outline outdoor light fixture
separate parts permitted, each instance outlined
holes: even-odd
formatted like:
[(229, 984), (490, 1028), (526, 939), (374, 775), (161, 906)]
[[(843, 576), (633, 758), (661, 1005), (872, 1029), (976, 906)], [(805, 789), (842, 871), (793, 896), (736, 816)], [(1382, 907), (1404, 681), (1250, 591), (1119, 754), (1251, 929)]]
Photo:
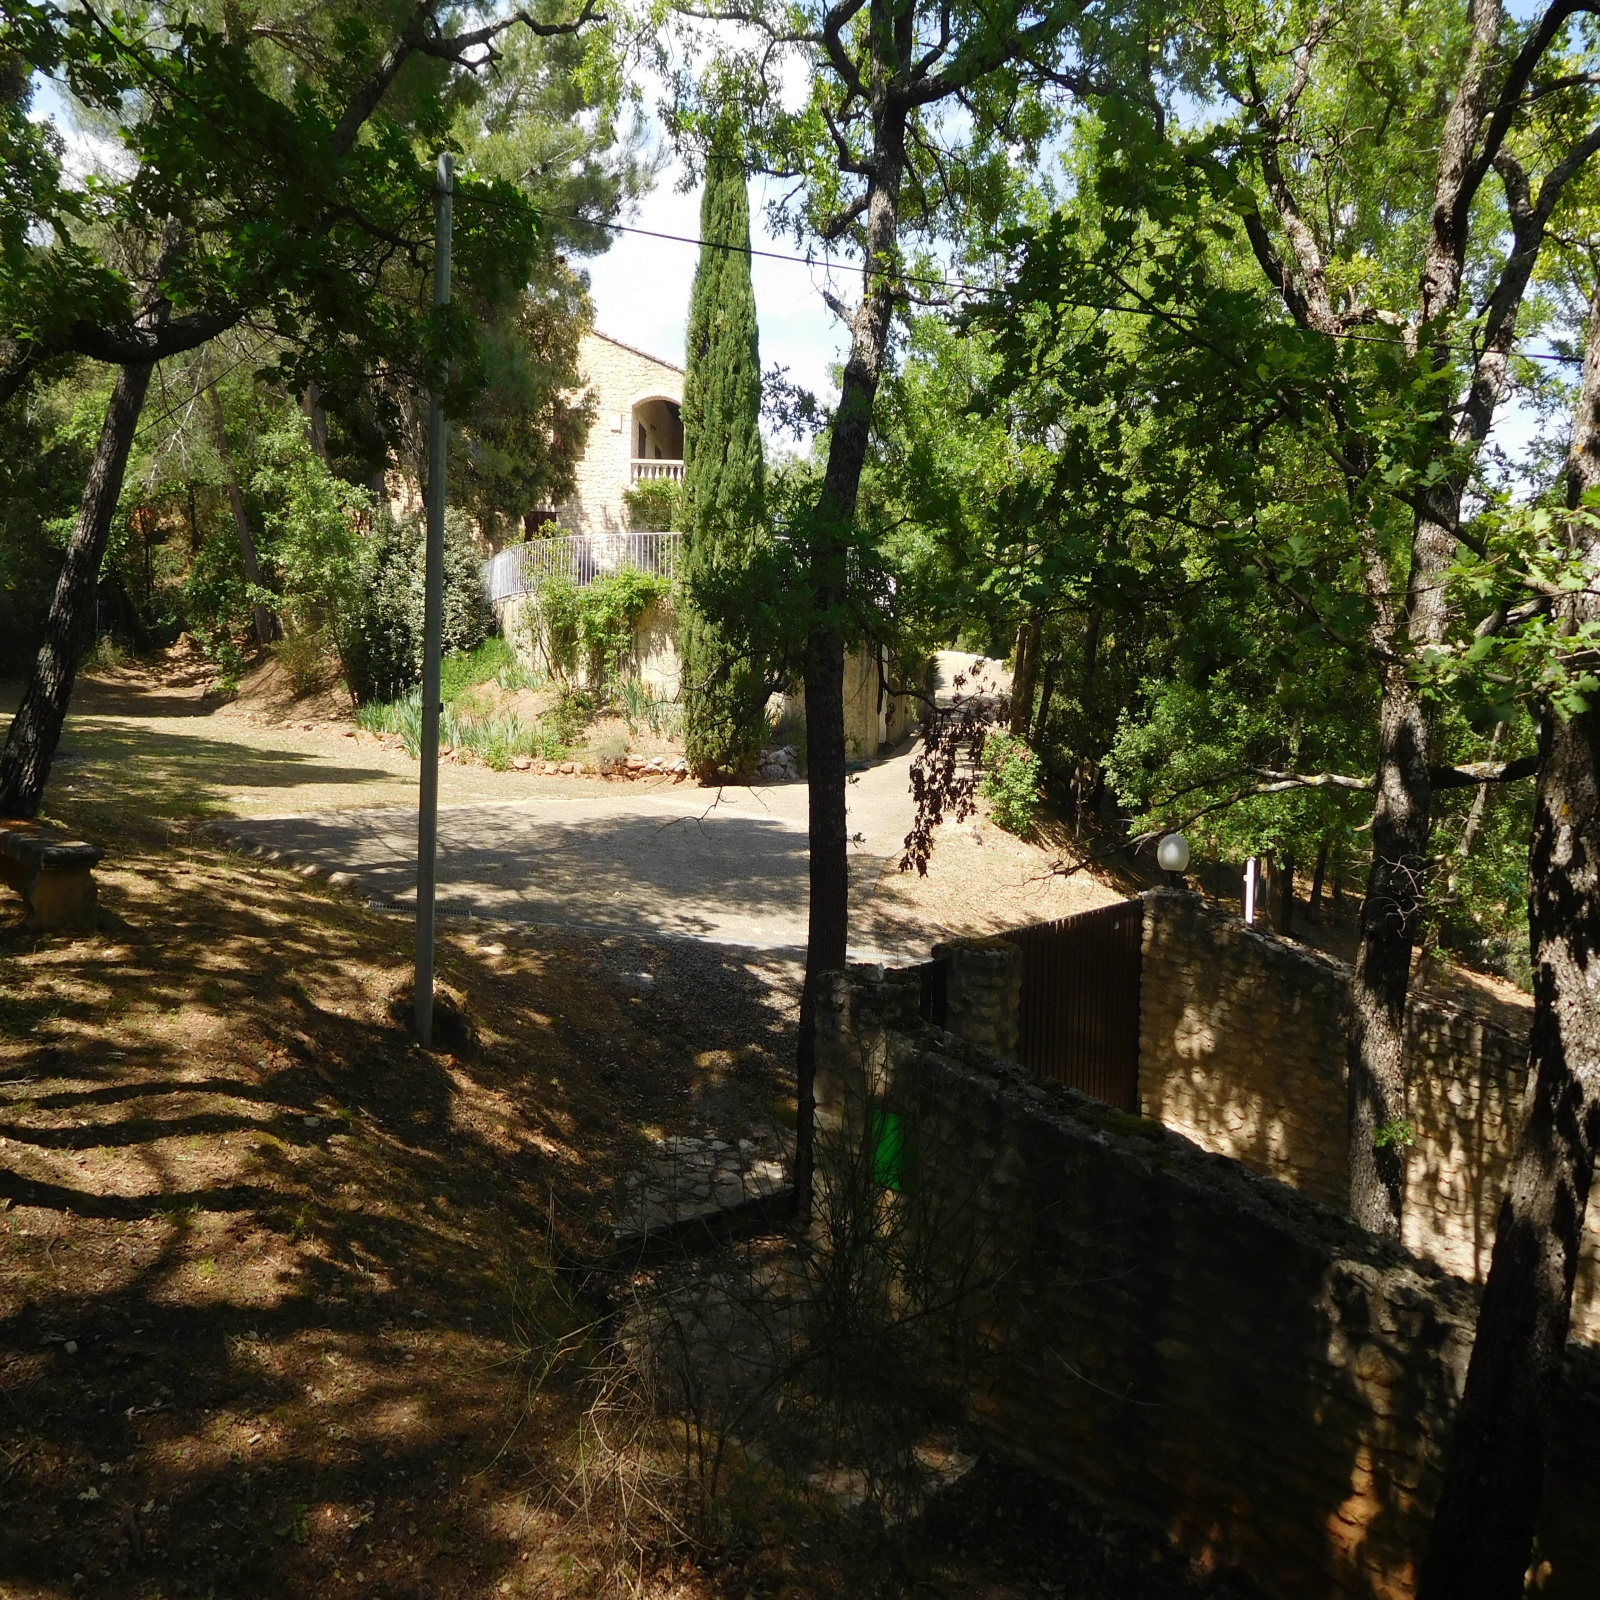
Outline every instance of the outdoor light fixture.
[(1162, 870), (1168, 874), (1169, 883), (1178, 886), (1190, 860), (1190, 849), (1188, 841), (1181, 833), (1173, 832), (1162, 837), (1157, 847), (1157, 861)]

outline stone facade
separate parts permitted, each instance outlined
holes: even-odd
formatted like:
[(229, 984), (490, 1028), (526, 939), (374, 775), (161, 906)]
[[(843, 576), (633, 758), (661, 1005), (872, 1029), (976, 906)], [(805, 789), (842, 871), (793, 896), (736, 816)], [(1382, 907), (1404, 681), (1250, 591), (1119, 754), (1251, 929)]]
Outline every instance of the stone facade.
[[(963, 1380), (971, 1421), (993, 1447), (1071, 1481), (1102, 1502), (1154, 1526), (1207, 1568), (1243, 1570), (1269, 1594), (1297, 1600), (1406, 1600), (1413, 1592), (1473, 1336), (1473, 1288), (1359, 1228), (1339, 1212), (1147, 1121), (1126, 1116), (917, 1022), (918, 975), (855, 968), (826, 981), (819, 1010), (818, 1083), (837, 1122), (854, 1096), (867, 1096), (902, 1118), (918, 1150), (918, 1181), (961, 1193), (1016, 1293), (988, 1330), (990, 1356)], [(1535, 1565), (1540, 1595), (1591, 1598), (1600, 1564), (1600, 1351), (1574, 1343), (1556, 1420)]]
[(580, 366), (585, 386), (595, 395), (597, 414), (578, 468), (575, 494), (554, 513), (563, 531), (574, 533), (621, 532), (629, 527), (624, 493), (631, 487), (635, 459), (644, 459), (644, 471), (681, 480), (682, 444), (681, 409), (684, 369), (593, 331), (580, 341)]
[[(1211, 1151), (1229, 1156), (1336, 1207), (1347, 1204), (1347, 1107), (1348, 967), (1239, 923), (1192, 894), (1157, 890), (1145, 895), (1139, 1074), (1141, 1112)], [(1410, 1249), (1471, 1282), (1481, 1282), (1487, 1273), (1497, 1217), (1516, 1144), (1527, 1068), (1524, 1042), (1463, 1010), (1414, 998), (1407, 1014), (1407, 1119), (1413, 1127), (1402, 1213), (1402, 1239)], [(1591, 1200), (1573, 1312), (1574, 1333), (1600, 1344), (1600, 1202)]]

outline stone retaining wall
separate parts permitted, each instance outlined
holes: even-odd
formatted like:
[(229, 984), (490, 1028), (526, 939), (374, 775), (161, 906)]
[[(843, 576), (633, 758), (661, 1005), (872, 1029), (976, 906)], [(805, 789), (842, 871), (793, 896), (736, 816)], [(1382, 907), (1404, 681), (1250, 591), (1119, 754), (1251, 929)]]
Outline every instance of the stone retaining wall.
[[(1348, 1201), (1347, 1105), (1348, 967), (1252, 928), (1188, 893), (1159, 890), (1145, 894), (1139, 1074), (1141, 1111), (1210, 1151), (1229, 1156), (1342, 1210)], [(1407, 1117), (1416, 1134), (1409, 1152), (1401, 1226), (1406, 1246), (1469, 1281), (1480, 1282), (1487, 1273), (1498, 1211), (1514, 1154), (1526, 1077), (1525, 1042), (1463, 1010), (1414, 998), (1407, 1016)], [(1574, 1333), (1600, 1343), (1600, 1204), (1591, 1203), (1573, 1317)]]
[[(914, 1126), (920, 1182), (956, 1184), (980, 1212), (987, 1237), (1015, 1273), (1017, 1312), (992, 1329), (993, 1352), (971, 1397), (971, 1418), (996, 1448), (1081, 1486), (1098, 1500), (1155, 1526), (1207, 1567), (1242, 1569), (1280, 1600), (1405, 1600), (1412, 1592), (1473, 1336), (1473, 1288), (1360, 1229), (1337, 1211), (1146, 1121), (1121, 1114), (918, 1023), (915, 976), (858, 968), (829, 982), (819, 1011), (819, 1084), (837, 1122), (856, 1095), (870, 1095)], [(1593, 1598), (1600, 1565), (1600, 1351), (1574, 1344), (1552, 1454), (1538, 1553), (1541, 1595)]]

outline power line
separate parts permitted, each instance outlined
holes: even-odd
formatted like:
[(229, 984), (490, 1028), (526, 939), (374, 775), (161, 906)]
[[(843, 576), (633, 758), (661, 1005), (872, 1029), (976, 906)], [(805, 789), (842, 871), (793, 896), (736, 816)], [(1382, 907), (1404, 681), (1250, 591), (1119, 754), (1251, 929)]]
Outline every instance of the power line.
[[(585, 226), (664, 241), (726, 251), (751, 257), (816, 268), (819, 264), (831, 272), (834, 264), (825, 258), (820, 264), (815, 258), (648, 229), (530, 205), (535, 214)], [(868, 277), (901, 277), (909, 282), (928, 287), (941, 287), (973, 294), (994, 294), (997, 287), (954, 278), (913, 273), (896, 274), (883, 268), (867, 268)], [(1142, 307), (1068, 299), (1061, 303), (1079, 309), (1156, 317), (1163, 313)], [(1332, 332), (1320, 329), (1307, 329), (1326, 337), (1397, 346), (1402, 340), (1351, 331)], [(1574, 364), (1580, 359), (1551, 352), (1518, 351), (1524, 358)], [(470, 203), (500, 204), (484, 196), (472, 196)], [(841, 264), (842, 269), (853, 272), (863, 270), (855, 264)], [(1458, 354), (1475, 354), (1469, 348), (1457, 347)]]

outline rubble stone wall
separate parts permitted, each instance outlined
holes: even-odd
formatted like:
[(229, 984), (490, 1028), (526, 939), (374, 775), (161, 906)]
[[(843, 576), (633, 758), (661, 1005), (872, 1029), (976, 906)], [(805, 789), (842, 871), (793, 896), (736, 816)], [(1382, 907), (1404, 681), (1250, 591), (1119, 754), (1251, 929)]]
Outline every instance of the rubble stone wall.
[[(1372, 1238), (1336, 1210), (1150, 1122), (1119, 1113), (916, 1021), (915, 976), (856, 968), (829, 981), (819, 1016), (819, 1078), (836, 1108), (865, 1093), (915, 1126), (919, 1182), (947, 1184), (972, 1197), (986, 1237), (1017, 1286), (1013, 1313), (991, 1331), (992, 1350), (969, 1393), (972, 1419), (994, 1448), (1076, 1484), (1101, 1502), (1156, 1527), (1204, 1565), (1241, 1570), (1281, 1600), (1403, 1600), (1412, 1595), (1474, 1332), (1475, 1290), (1392, 1242)], [(1537, 1555), (1541, 1596), (1592, 1598), (1600, 1557), (1600, 1350), (1574, 1344), (1557, 1421)]]
[[(1191, 894), (1157, 890), (1145, 896), (1139, 1075), (1141, 1111), (1210, 1151), (1229, 1156), (1342, 1210), (1348, 1199), (1347, 1075), (1348, 967), (1243, 924)], [(1406, 1246), (1469, 1281), (1481, 1282), (1487, 1273), (1498, 1212), (1514, 1154), (1526, 1082), (1526, 1045), (1520, 1038), (1464, 1010), (1413, 998), (1407, 1017), (1407, 1118), (1414, 1130), (1401, 1215)], [(1573, 1313), (1574, 1333), (1600, 1344), (1600, 1202), (1591, 1201)]]

